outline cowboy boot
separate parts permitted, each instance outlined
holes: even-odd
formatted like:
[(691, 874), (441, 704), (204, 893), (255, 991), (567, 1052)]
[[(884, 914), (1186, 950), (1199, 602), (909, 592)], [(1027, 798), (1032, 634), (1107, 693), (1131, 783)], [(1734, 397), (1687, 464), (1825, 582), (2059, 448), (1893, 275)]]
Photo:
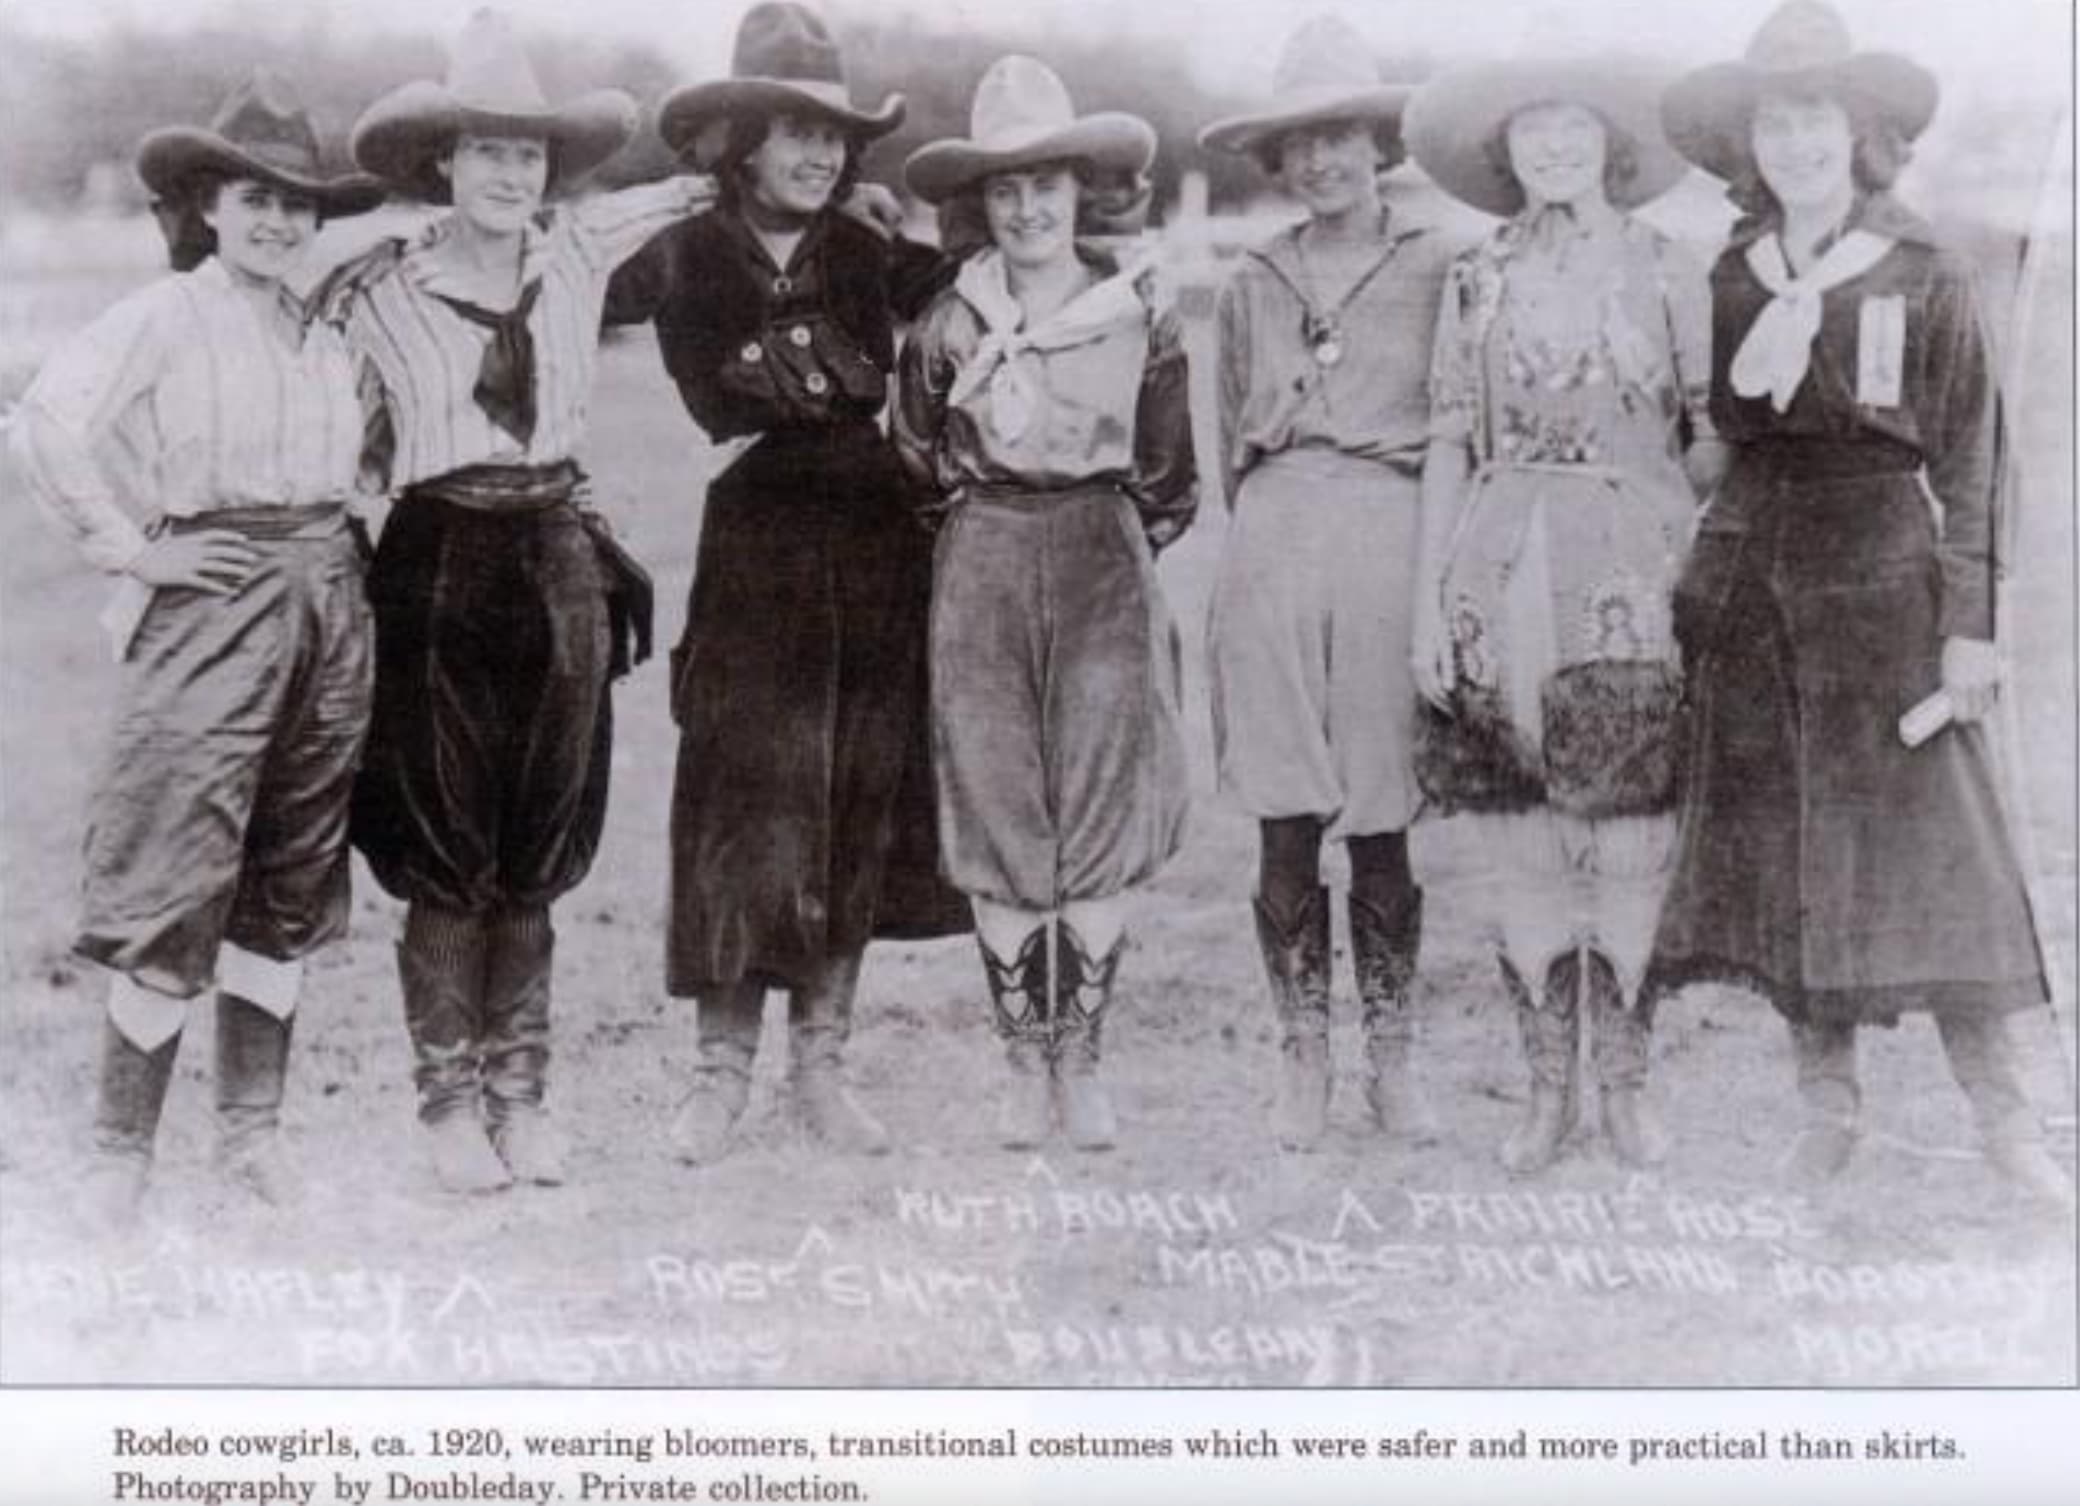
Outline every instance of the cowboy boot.
[(1508, 961), (1501, 963), (1505, 983), (1515, 1001), (1530, 1084), (1526, 1115), (1501, 1148), (1500, 1160), (1505, 1169), (1515, 1175), (1531, 1175), (1553, 1164), (1573, 1123), (1576, 1093), (1571, 1089), (1578, 1063), (1580, 967), (1578, 954), (1568, 953), (1552, 962), (1541, 996), (1536, 999)]
[(1115, 980), (1127, 940), (1123, 930), (1102, 957), (1092, 959), (1075, 928), (1065, 922), (1060, 926), (1061, 982), (1058, 992), (1054, 1049), (1064, 1128), (1071, 1145), (1081, 1151), (1099, 1151), (1113, 1148), (1118, 1136), (1117, 1118), (1110, 1097), (1099, 1078), (1103, 1024), (1112, 1000)]
[(1796, 1059), (1798, 1089), (1804, 1112), (1802, 1125), (1791, 1147), (1787, 1160), (1794, 1177), (1808, 1183), (1821, 1183), (1839, 1176), (1852, 1157), (1859, 1135), (1860, 1093), (1856, 1075), (1855, 1024), (1846, 1022), (1801, 1021), (1790, 1025)]
[(215, 1093), (219, 1136), (217, 1151), (218, 1167), (231, 1182), (260, 1201), (280, 1208), (296, 1201), (298, 1187), (283, 1160), (278, 1127), (294, 1018), (282, 1019), (246, 999), (220, 991), (216, 1005)]
[(765, 987), (760, 979), (746, 978), (699, 993), (697, 1007), (697, 1056), (689, 1095), (680, 1107), (669, 1134), (675, 1156), (690, 1165), (705, 1165), (721, 1159), (729, 1152), (734, 1132), (748, 1105), (751, 1072), (757, 1049)]
[(791, 1087), (798, 1121), (808, 1138), (823, 1148), (872, 1156), (887, 1154), (892, 1145), (887, 1130), (849, 1093), (843, 1078), (843, 1057), (851, 1033), (852, 1013), (864, 953), (855, 951), (825, 960), (812, 982), (792, 992), (789, 1005), (793, 1024)]
[(180, 1041), (179, 1031), (150, 1051), (138, 1047), (110, 1020), (104, 1022), (98, 1101), (93, 1130), (94, 1153), (81, 1185), (81, 1207), (97, 1229), (120, 1229), (135, 1222), (150, 1173), (156, 1135)]
[(546, 905), (496, 911), (487, 925), (483, 1005), (483, 1102), (490, 1143), (516, 1182), (558, 1186), (566, 1179), (566, 1145), (545, 1107), (546, 1073), (550, 1057), (549, 1024), (555, 934)]
[(2073, 1181), (2048, 1152), (2040, 1121), (2025, 1091), (2004, 1017), (1937, 1013), (1937, 1024), (1954, 1076), (1968, 1097), (1989, 1166), (2030, 1202), (2069, 1220), (2076, 1209)]
[(1330, 921), (1327, 889), (1319, 886), (1309, 891), (1293, 916), (1281, 917), (1263, 895), (1253, 901), (1258, 941), (1280, 1028), (1280, 1062), (1272, 1119), (1274, 1133), (1281, 1148), (1297, 1151), (1313, 1150), (1325, 1133), (1331, 1082), (1329, 1051), (1330, 967)]
[(1400, 892), (1391, 906), (1380, 906), (1353, 889), (1347, 898), (1354, 972), (1360, 1003), (1367, 1069), (1366, 1100), (1379, 1129), (1417, 1144), (1431, 1144), (1439, 1137), (1436, 1121), (1420, 1083), (1411, 1070), (1411, 1058), (1419, 1030), (1410, 995), (1421, 939), (1423, 898), (1420, 887)]
[(1606, 957), (1592, 950), (1585, 952), (1586, 980), (1592, 1034), (1591, 1053), (1599, 1087), (1602, 1125), (1615, 1158), (1627, 1166), (1643, 1169), (1659, 1165), (1667, 1154), (1666, 1134), (1644, 1097), (1651, 1056), (1651, 1031), (1644, 999), (1628, 1009), (1618, 975)]
[(1011, 1077), (999, 1106), (998, 1140), (1007, 1149), (1031, 1149), (1044, 1143), (1052, 1132), (1054, 1116), (1053, 1004), (1050, 995), (1046, 923), (1029, 932), (1010, 963), (996, 957), (978, 930), (978, 943), (990, 992), (995, 1026), (1004, 1043)]
[(406, 1020), (415, 1055), (414, 1079), (436, 1178), (445, 1190), (460, 1193), (488, 1192), (510, 1186), (511, 1176), (486, 1137), (481, 1115), (478, 1033), (486, 947), (485, 929), (478, 917), (414, 901), (409, 908), (397, 955)]

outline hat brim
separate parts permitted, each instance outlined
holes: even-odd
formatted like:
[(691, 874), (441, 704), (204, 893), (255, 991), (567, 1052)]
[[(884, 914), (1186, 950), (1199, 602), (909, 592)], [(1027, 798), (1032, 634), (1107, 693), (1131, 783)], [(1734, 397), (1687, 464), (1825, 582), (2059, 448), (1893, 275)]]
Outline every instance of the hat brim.
[(356, 165), (397, 189), (431, 204), (449, 203), (448, 184), (435, 165), (463, 133), (540, 137), (554, 146), (558, 185), (581, 177), (614, 156), (636, 132), (637, 112), (634, 100), (622, 90), (605, 89), (588, 92), (555, 109), (512, 112), (485, 109), (462, 101), (442, 84), (422, 80), (409, 83), (378, 99), (365, 110), (350, 134), (350, 152)]
[(178, 198), (198, 174), (256, 180), (312, 197), (327, 218), (341, 218), (368, 212), (382, 203), (388, 191), (379, 180), (357, 172), (321, 178), (297, 172), (253, 156), (212, 131), (178, 126), (151, 132), (140, 144), (135, 161), (136, 173), (156, 199)]
[(1766, 69), (1744, 61), (1714, 64), (1685, 75), (1669, 87), (1662, 104), (1663, 129), (1678, 152), (1707, 172), (1728, 182), (1744, 174), (1752, 163), (1751, 126), (1757, 100), (1766, 92), (1815, 93), (1877, 111), (1910, 141), (1919, 137), (1932, 120), (1941, 94), (1934, 74), (1899, 53), (1863, 52), (1830, 64), (1796, 69)]
[(1517, 112), (1537, 104), (1570, 103), (1588, 107), (1628, 138), (1634, 153), (1634, 172), (1608, 185), (1610, 202), (1619, 209), (1638, 208), (1668, 191), (1686, 174), (1687, 164), (1664, 136), (1660, 108), (1669, 73), (1648, 63), (1618, 56), (1482, 64), (1441, 74), (1418, 89), (1403, 120), (1403, 135), (1411, 156), (1436, 184), (1459, 202), (1503, 218), (1518, 213), (1526, 200), (1513, 171), (1492, 157), (1487, 146)]
[(1062, 128), (1014, 145), (987, 147), (967, 139), (949, 139), (930, 143), (914, 152), (904, 165), (904, 182), (917, 197), (935, 203), (945, 200), (988, 175), (1064, 160), (1087, 161), (1099, 172), (1138, 174), (1148, 169), (1154, 159), (1158, 140), (1153, 126), (1138, 117), (1118, 112), (1101, 112), (1078, 118)]
[(1414, 91), (1411, 85), (1382, 85), (1356, 90), (1341, 90), (1311, 98), (1297, 97), (1260, 111), (1225, 118), (1205, 126), (1196, 137), (1202, 149), (1246, 154), (1286, 131), (1341, 120), (1399, 122)]
[[(659, 108), (658, 133), (676, 155), (685, 155), (713, 122), (722, 118), (787, 113), (804, 113), (834, 121), (848, 133), (864, 141), (877, 139), (899, 127), (906, 115), (906, 100), (902, 94), (889, 94), (877, 109), (865, 110), (841, 102), (834, 96), (815, 91), (800, 83), (783, 79), (733, 78), (685, 86), (670, 91)], [(715, 165), (710, 161), (695, 164), (705, 169)]]

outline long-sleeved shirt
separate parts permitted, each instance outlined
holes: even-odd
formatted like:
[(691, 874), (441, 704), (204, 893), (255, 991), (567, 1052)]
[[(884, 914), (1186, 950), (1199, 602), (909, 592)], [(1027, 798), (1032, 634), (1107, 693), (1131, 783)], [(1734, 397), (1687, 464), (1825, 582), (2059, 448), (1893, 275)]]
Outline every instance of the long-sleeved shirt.
[(489, 415), (474, 394), (492, 332), (449, 308), (442, 295), (469, 302), (470, 294), (449, 282), (436, 250), (455, 230), (453, 216), (442, 217), (409, 244), (391, 243), (322, 294), (329, 316), (342, 320), (350, 344), (372, 364), (392, 431), (389, 483), (398, 488), (476, 464), (541, 465), (568, 458), (584, 435), (594, 380), (603, 301), (611, 272), (653, 236), (701, 206), (690, 179), (676, 178), (557, 206), (524, 233), (519, 287), (539, 286), (525, 323), (532, 339), (535, 423), (525, 443)]
[(1109, 264), (1093, 266), (1102, 279), (1030, 329), (1020, 327), (1000, 257), (988, 251), (964, 264), (954, 283), (926, 310), (904, 351), (892, 426), (897, 449), (914, 478), (940, 497), (955, 499), (973, 487), (1052, 491), (1104, 480), (1117, 483), (1134, 504), (1152, 545), (1162, 548), (1188, 528), (1197, 506), (1197, 472), (1191, 432), (1186, 357), (1175, 312), (1156, 306), (1152, 273), (1123, 274)]
[(297, 505), (344, 499), (355, 488), (366, 424), (352, 357), (338, 333), (322, 324), (306, 327), (299, 342), (285, 339), (272, 315), (213, 258), (190, 272), (162, 278), (121, 301), (52, 355), (25, 396), (10, 433), (16, 465), (34, 499), (94, 565), (111, 572), (126, 569), (147, 544), (143, 525), (155, 516), (189, 517), (230, 506)]
[[(1341, 308), (1320, 307), (1300, 245), (1300, 227), (1285, 230), (1245, 257), (1220, 291), (1217, 309), (1219, 344), (1218, 396), (1224, 485), (1231, 507), (1240, 478), (1261, 458), (1287, 449), (1314, 444), (1381, 461), (1400, 459), (1412, 470), (1420, 465), (1429, 430), (1428, 368), (1441, 289), (1455, 248), (1446, 236), (1430, 228), (1401, 229), (1389, 223), (1382, 231), (1376, 263)], [(1309, 320), (1331, 321), (1338, 332), (1334, 363), (1319, 361)]]

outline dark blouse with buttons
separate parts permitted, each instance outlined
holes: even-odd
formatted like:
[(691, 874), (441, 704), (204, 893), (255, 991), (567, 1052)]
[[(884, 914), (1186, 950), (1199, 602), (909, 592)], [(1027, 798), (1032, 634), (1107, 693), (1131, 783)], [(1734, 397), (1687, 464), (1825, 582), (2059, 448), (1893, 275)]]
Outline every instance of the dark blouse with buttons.
[(783, 270), (735, 210), (718, 209), (679, 224), (655, 238), (614, 276), (606, 309), (608, 324), (655, 321), (662, 356), (692, 418), (714, 440), (779, 431), (813, 430), (874, 421), (885, 404), (894, 357), (894, 318), (907, 316), (928, 296), (939, 269), (939, 253), (900, 239), (892, 242), (835, 210), (813, 218)]

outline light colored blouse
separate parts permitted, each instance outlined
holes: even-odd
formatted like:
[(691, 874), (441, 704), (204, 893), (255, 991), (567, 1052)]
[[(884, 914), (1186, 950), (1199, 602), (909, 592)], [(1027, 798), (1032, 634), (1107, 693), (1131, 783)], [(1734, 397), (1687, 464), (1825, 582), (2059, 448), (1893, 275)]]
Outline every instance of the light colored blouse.
[(953, 284), (927, 309), (904, 352), (892, 430), (898, 451), (913, 476), (939, 496), (956, 500), (974, 489), (1056, 490), (1112, 481), (1133, 501), (1153, 544), (1160, 548), (1184, 530), (1196, 508), (1196, 471), (1191, 435), (1186, 358), (1175, 314), (1157, 306), (1153, 271), (1120, 271), (1096, 253), (1086, 254), (1099, 279), (1034, 327), (1024, 328), (999, 255), (991, 249), (964, 263)]
[(271, 327), (268, 314), (213, 257), (188, 273), (162, 278), (121, 301), (52, 355), (25, 396), (10, 431), (17, 468), (40, 507), (99, 569), (122, 572), (147, 545), (142, 524), (157, 515), (188, 517), (231, 506), (304, 505), (344, 499), (354, 490), (365, 430), (352, 356), (337, 331), (314, 324), (294, 346)]
[(392, 247), (381, 270), (350, 277), (347, 297), (334, 295), (329, 313), (343, 320), (347, 339), (373, 365), (393, 435), (388, 481), (393, 490), (476, 464), (541, 465), (569, 458), (586, 430), (607, 281), (613, 270), (659, 232), (707, 202), (699, 179), (676, 178), (556, 206), (524, 233), (519, 286), (540, 285), (526, 323), (534, 347), (535, 424), (526, 444), (491, 419), (473, 396), (492, 331), (457, 314), (439, 295), (470, 302), (469, 293), (449, 284), (434, 250), (454, 232), (454, 216), (443, 216), (408, 244)]
[[(1260, 460), (1290, 448), (1318, 446), (1417, 469), (1427, 440), (1430, 412), (1427, 375), (1439, 297), (1453, 248), (1444, 234), (1429, 228), (1399, 228), (1383, 218), (1376, 260), (1340, 307), (1325, 302), (1310, 275), (1296, 225), (1247, 254), (1220, 292), (1217, 311), (1219, 346), (1218, 396), (1223, 471), (1230, 507), (1240, 480)], [(1333, 360), (1320, 360), (1326, 339)]]

